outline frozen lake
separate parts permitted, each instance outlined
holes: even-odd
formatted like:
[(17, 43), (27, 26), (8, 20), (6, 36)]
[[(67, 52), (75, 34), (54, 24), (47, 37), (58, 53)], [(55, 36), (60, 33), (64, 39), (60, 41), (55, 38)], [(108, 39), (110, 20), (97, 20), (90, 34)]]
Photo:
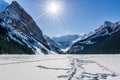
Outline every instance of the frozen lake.
[(46, 56), (32, 55), (0, 55), (0, 80), (120, 80), (120, 55), (50, 55)]

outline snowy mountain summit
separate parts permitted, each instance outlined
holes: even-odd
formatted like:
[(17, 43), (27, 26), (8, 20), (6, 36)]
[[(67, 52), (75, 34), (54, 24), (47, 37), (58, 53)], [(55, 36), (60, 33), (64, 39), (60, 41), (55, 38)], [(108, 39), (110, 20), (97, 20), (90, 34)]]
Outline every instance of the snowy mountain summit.
[(64, 50), (70, 47), (71, 46), (73, 41), (81, 37), (80, 36), (80, 35), (75, 34), (77, 35), (73, 34), (74, 35), (68, 34), (70, 35), (67, 35), (55, 37), (51, 38), (57, 43), (58, 43), (59, 47)]
[(67, 50), (66, 53), (71, 54), (95, 54), (105, 54), (112, 53), (112, 54), (116, 53), (120, 53), (120, 43), (119, 45), (120, 37), (120, 21), (114, 23), (107, 21), (104, 22), (104, 24), (94, 31), (86, 35), (87, 34), (80, 36), (82, 35), (69, 35), (58, 37), (53, 37), (52, 39), (47, 36), (43, 36), (43, 34), (41, 30), (31, 16), (15, 1), (14, 1), (10, 4), (9, 4), (3, 0), (0, 0), (0, 53), (15, 54), (48, 54), (63, 53), (63, 51), (61, 49)]
[(99, 26), (101, 27), (97, 29), (93, 32), (87, 35), (87, 37), (80, 40), (74, 43), (71, 48), (67, 51), (67, 53), (72, 54), (86, 54), (84, 53), (89, 54), (109, 54), (109, 53), (113, 54), (120, 53), (120, 42), (119, 44), (120, 38), (120, 21), (116, 22), (117, 23), (112, 23), (108, 21), (105, 21), (103, 25)]
[[(1, 45), (0, 46), (1, 48), (0, 53), (17, 54), (35, 54), (33, 53), (38, 54), (50, 54), (50, 53), (52, 54), (48, 45), (48, 44), (44, 38), (42, 32), (30, 15), (15, 1), (14, 1), (10, 4), (9, 5), (5, 2), (1, 0), (0, 3), (5, 6), (7, 5), (6, 9), (4, 6), (4, 10), (1, 11), (0, 15), (0, 39), (1, 37), (0, 41)], [(4, 43), (2, 46), (3, 41)], [(1, 7), (0, 9), (1, 10)]]

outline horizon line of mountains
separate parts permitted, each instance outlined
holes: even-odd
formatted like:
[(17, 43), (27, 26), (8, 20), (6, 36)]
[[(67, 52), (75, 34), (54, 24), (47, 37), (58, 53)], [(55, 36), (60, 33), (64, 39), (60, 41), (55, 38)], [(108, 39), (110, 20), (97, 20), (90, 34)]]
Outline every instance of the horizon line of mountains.
[(45, 54), (119, 54), (120, 52), (120, 21), (116, 22), (117, 23), (112, 23), (108, 21), (105, 21), (104, 24), (94, 31), (89, 33), (90, 34), (78, 35), (68, 35), (59, 37), (55, 37), (51, 38), (48, 36), (43, 34), (43, 33), (31, 16), (15, 1), (14, 1), (10, 4), (7, 3), (3, 0), (1, 0), (0, 3), (1, 7), (0, 5), (0, 54), (42, 54), (40, 55)]

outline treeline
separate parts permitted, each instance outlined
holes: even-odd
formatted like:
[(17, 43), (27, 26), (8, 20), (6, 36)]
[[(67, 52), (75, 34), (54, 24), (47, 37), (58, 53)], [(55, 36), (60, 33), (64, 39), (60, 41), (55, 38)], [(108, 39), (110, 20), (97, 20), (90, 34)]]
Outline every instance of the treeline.
[(31, 48), (30, 49), (27, 45), (23, 45), (16, 42), (11, 39), (6, 35), (8, 35), (8, 31), (0, 25), (0, 54), (34, 54)]
[(22, 45), (14, 41), (9, 41), (2, 38), (0, 38), (0, 54), (34, 54), (31, 48), (27, 47), (26, 45)]

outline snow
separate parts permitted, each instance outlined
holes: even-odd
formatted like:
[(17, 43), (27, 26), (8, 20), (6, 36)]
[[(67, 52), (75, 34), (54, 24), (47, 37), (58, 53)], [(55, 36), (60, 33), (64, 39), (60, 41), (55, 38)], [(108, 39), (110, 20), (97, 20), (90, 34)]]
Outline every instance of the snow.
[(89, 44), (94, 44), (96, 42), (91, 42), (91, 40), (88, 40), (84, 42), (88, 45)]
[(120, 29), (119, 26), (119, 22), (115, 23), (112, 23), (108, 21), (105, 21), (103, 25), (102, 25), (97, 29), (94, 31), (93, 31), (86, 35), (86, 34), (77, 39), (78, 40), (73, 41), (73, 44), (71, 48), (69, 49), (72, 49), (67, 51), (71, 53), (79, 52), (81, 50), (86, 49), (87, 46), (93, 46), (91, 45), (96, 44), (100, 42), (104, 39), (105, 39), (110, 36), (114, 33), (118, 31)]
[[(17, 11), (13, 8), (7, 8), (6, 11), (6, 16), (7, 16), (16, 20), (20, 20), (20, 17)], [(7, 13), (8, 11), (9, 13), (10, 14)]]
[(60, 49), (64, 52), (65, 52), (69, 50), (71, 46), (64, 49)]
[(120, 80), (120, 63), (118, 62), (120, 59), (120, 55), (45, 55), (47, 56), (41, 55), (0, 55), (0, 71), (1, 71), (0, 75), (0, 79), (3, 80)]
[(60, 49), (59, 45), (48, 36), (47, 35), (43, 35), (45, 39), (47, 42), (47, 43), (49, 46), (51, 50), (51, 53), (57, 54), (56, 53), (58, 54), (64, 52)]
[[(52, 54), (56, 54), (51, 52), (49, 52), (51, 51), (47, 49), (44, 45), (37, 41), (34, 37), (30, 36), (27, 35), (22, 32), (19, 31), (14, 29), (13, 27), (5, 22), (1, 22), (3, 23), (0, 23), (2, 26), (8, 30), (8, 34), (11, 39), (23, 45), (25, 44), (29, 47), (34, 51), (35, 51), (35, 55), (36, 54), (42, 54), (40, 55), (45, 54), (49, 54), (47, 53)], [(30, 43), (29, 40), (33, 40), (34, 42), (35, 43)], [(45, 52), (41, 51), (44, 49)], [(15, 38), (18, 37), (19, 39)], [(20, 38), (22, 40), (19, 40)], [(17, 37), (15, 37), (15, 36), (16, 36)], [(35, 50), (34, 49), (35, 47)]]
[(67, 35), (55, 37), (51, 38), (57, 43), (58, 43), (59, 47), (62, 49), (66, 49), (73, 44), (73, 41), (81, 37), (81, 35), (79, 35), (75, 34), (77, 35), (72, 34), (74, 35), (68, 34), (70, 35)]
[(9, 4), (3, 0), (0, 0), (0, 13), (4, 11)]

